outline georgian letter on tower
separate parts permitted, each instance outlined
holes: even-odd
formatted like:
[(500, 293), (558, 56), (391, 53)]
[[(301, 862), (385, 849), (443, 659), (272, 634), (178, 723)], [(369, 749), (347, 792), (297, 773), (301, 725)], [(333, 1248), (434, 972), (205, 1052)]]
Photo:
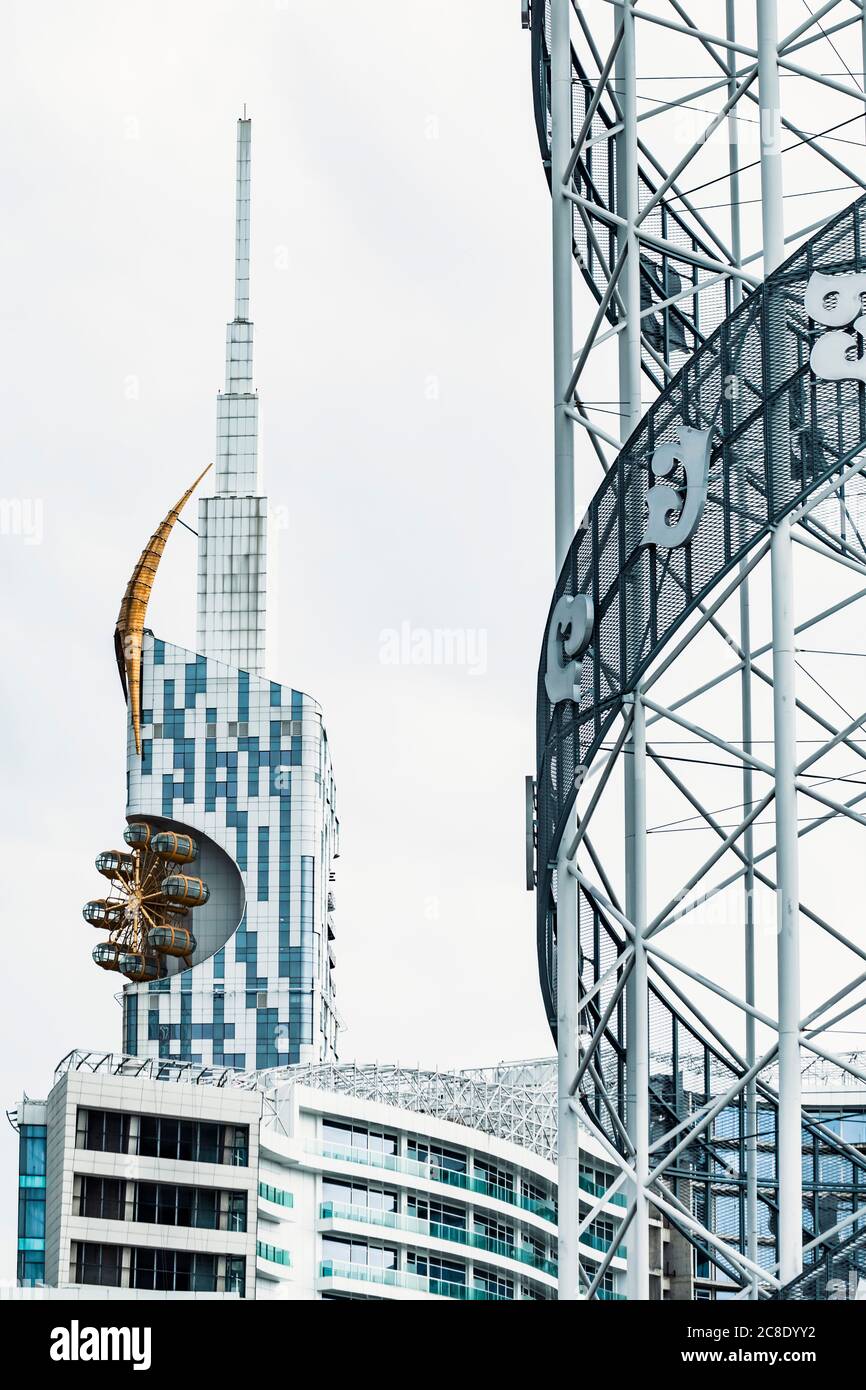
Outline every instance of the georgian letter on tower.
[(547, 641), (547, 665), (545, 685), (548, 698), (553, 705), (569, 699), (579, 704), (582, 663), (581, 659), (590, 643), (594, 624), (594, 607), (592, 599), (586, 595), (580, 594), (573, 597), (562, 595), (555, 606), (550, 622)]
[[(712, 432), (681, 425), (678, 429), (679, 443), (663, 443), (653, 452), (651, 468), (655, 477), (670, 478), (678, 463), (684, 475), (684, 486), (674, 482), (652, 486), (647, 495), (648, 515), (644, 543), (669, 548), (682, 545), (692, 537), (700, 521), (707, 497)], [(669, 518), (679, 513), (674, 521)]]

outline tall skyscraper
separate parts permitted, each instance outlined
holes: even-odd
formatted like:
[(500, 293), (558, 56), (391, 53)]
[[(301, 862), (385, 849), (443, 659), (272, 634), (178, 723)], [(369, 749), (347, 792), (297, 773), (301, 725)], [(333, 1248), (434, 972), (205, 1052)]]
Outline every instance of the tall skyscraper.
[[(321, 709), (308, 695), (265, 678), (268, 510), (258, 454), (258, 400), (252, 377), (252, 324), (249, 315), (251, 121), (238, 121), (235, 256), (235, 313), (227, 331), (225, 391), (218, 396), (215, 492), (199, 501), (198, 652), (189, 652), (156, 637), (144, 625), (147, 599), (169, 533), (189, 491), (169, 514), (146, 547), (130, 582), (118, 620), (117, 651), (128, 704), (126, 849), (100, 857), (99, 868), (113, 882), (110, 897), (88, 905), (87, 919), (110, 933), (93, 954), (99, 965), (125, 975), (123, 1051), (143, 1057), (170, 1057), (206, 1065), (255, 1068), (336, 1058), (338, 1022), (334, 999), (333, 861), (339, 853), (335, 787)], [(172, 835), (192, 837), (196, 859), (186, 862)], [(154, 854), (157, 835), (176, 848), (162, 857)], [(175, 881), (170, 902), (163, 885), (173, 873)]]

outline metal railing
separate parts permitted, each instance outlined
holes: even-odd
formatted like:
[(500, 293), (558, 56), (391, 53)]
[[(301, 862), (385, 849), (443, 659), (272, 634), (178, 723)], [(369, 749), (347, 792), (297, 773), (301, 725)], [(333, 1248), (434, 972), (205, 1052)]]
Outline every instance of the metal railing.
[(555, 1277), (557, 1272), (557, 1261), (537, 1255), (533, 1249), (494, 1239), (463, 1227), (437, 1223), (374, 1208), (343, 1206), (330, 1202), (323, 1202), (320, 1207), (320, 1219), (325, 1220), (344, 1220), (372, 1224), (448, 1241), (511, 1259)]
[(319, 1141), (307, 1141), (306, 1151), (332, 1159), (371, 1166), (445, 1184), (466, 1191), (490, 1197), (536, 1215), (553, 1224), (557, 1221), (553, 1202), (544, 1202), (524, 1196), (515, 1190), (497, 1186), (466, 1173), (444, 1168), (432, 1163), (420, 1162), (382, 1151)]
[(381, 1284), (464, 1301), (513, 1301), (513, 1296), (492, 1293), (483, 1287), (445, 1281), (426, 1276), (417, 1275), (404, 1271), (375, 1266), (347, 1263), (325, 1260), (320, 1263), (320, 1277), (324, 1279), (333, 1278), (345, 1278)]

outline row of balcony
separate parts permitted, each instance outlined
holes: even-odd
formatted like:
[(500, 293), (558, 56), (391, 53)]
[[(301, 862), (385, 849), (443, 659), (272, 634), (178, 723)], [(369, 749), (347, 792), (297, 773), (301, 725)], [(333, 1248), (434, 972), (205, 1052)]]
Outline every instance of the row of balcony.
[(320, 1263), (320, 1278), (346, 1278), (382, 1284), (437, 1296), (467, 1301), (510, 1301), (508, 1295), (492, 1293), (482, 1286), (453, 1283), (404, 1271), (375, 1266), (345, 1263), (327, 1260)]
[(310, 1141), (306, 1146), (307, 1150), (328, 1158), (371, 1166), (445, 1184), (462, 1190), (485, 1195), (539, 1216), (552, 1224), (556, 1223), (556, 1210), (552, 1201), (538, 1201), (511, 1189), (497, 1186), (463, 1172), (445, 1168), (431, 1162), (420, 1162), (377, 1150), (360, 1148), (330, 1142)]
[(320, 1218), (364, 1222), (453, 1242), (499, 1255), (514, 1260), (555, 1277), (557, 1272), (557, 1261), (540, 1257), (533, 1249), (494, 1239), (462, 1227), (446, 1225), (372, 1208), (345, 1207), (329, 1202), (321, 1203)]
[[(320, 1263), (319, 1271), (321, 1279), (344, 1278), (402, 1288), (417, 1292), (464, 1301), (515, 1301), (505, 1294), (494, 1293), (482, 1286), (449, 1282), (405, 1271), (372, 1266), (326, 1260)], [(624, 1301), (625, 1295), (604, 1288), (598, 1292), (597, 1297), (602, 1300)]]

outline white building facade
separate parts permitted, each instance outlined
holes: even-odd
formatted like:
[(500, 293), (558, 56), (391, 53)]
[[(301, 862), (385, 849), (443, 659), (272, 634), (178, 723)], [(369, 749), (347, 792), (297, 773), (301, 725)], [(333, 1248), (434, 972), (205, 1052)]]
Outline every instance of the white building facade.
[[(487, 1073), (435, 1073), (389, 1067), (303, 1066), (250, 1074), (97, 1053), (73, 1052), (61, 1064), (47, 1102), (23, 1101), (17, 1110), (23, 1154), (36, 1138), (44, 1148), (42, 1273), (37, 1250), (26, 1251), (30, 1281), (101, 1296), (105, 1289), (125, 1290), (127, 1298), (177, 1293), (282, 1300), (371, 1300), (544, 1301), (556, 1298), (557, 1225), (556, 1167), (549, 1152), (551, 1112), (548, 1092)], [(579, 1241), (586, 1270), (598, 1269), (624, 1212), (621, 1193), (603, 1196), (613, 1177), (600, 1151), (588, 1145), (581, 1171), (582, 1212), (588, 1223)], [(617, 1250), (603, 1279), (603, 1297), (623, 1297), (624, 1251)]]

